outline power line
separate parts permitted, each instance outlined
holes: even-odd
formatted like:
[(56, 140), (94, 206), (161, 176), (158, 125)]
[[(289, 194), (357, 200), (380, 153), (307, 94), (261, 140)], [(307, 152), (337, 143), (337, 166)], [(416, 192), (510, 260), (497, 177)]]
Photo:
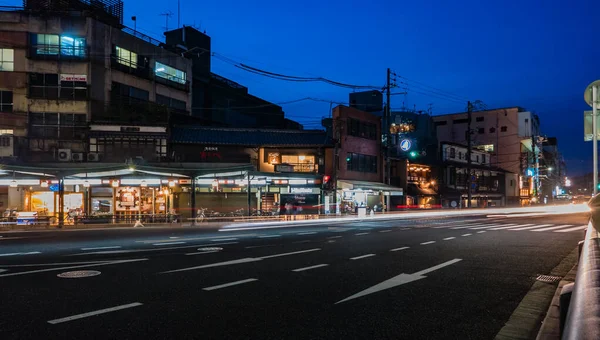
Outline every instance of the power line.
[(403, 76), (398, 76), (401, 78), (409, 82), (415, 83), (425, 87), (427, 87), (438, 92), (444, 93), (450, 97), (454, 97), (463, 101), (468, 101), (468, 98), (455, 94), (451, 92), (440, 89), (414, 80), (409, 79)]

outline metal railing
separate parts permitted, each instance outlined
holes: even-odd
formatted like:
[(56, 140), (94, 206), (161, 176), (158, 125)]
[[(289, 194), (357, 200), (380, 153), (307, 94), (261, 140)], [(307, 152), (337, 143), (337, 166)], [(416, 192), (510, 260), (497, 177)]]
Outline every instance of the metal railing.
[(586, 237), (580, 250), (580, 254), (576, 277), (572, 293), (568, 307), (565, 324), (562, 330), (562, 339), (567, 340), (575, 340), (600, 339), (600, 235), (599, 231), (600, 227), (600, 194), (591, 200), (589, 204), (592, 210), (591, 218), (586, 231)]

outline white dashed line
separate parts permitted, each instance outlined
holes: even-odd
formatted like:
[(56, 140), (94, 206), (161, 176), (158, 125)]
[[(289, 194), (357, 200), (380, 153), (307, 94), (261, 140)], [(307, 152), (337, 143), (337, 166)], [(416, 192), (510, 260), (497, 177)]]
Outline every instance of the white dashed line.
[(41, 252), (39, 252), (35, 251), (37, 252), (32, 252), (14, 253), (10, 253), (0, 254), (0, 258), (2, 256), (11, 256), (24, 255), (28, 255), (41, 254)]
[(477, 233), (481, 234), (479, 233), (484, 233), (487, 231), (478, 231)]
[(316, 232), (300, 232), (302, 233), (297, 233), (297, 235), (310, 235), (318, 233)]
[(230, 241), (237, 240), (237, 238), (220, 238), (218, 239), (212, 239), (209, 241), (213, 242), (228, 241)]
[(389, 250), (392, 252), (398, 251), (406, 249), (407, 249), (411, 248), (407, 246), (404, 247), (396, 248)]
[(58, 319), (48, 321), (48, 323), (53, 324), (57, 324), (75, 320), (106, 313), (134, 307), (141, 306), (143, 303), (137, 302), (104, 309), (99, 310), (85, 313)]
[(428, 242), (419, 243), (422, 245), (426, 245), (436, 243), (436, 241), (426, 241)]
[(216, 250), (214, 251), (206, 251), (200, 252), (188, 253), (184, 254), (188, 256), (195, 255), (199, 255), (213, 253), (220, 252)]
[(368, 233), (364, 232), (366, 233), (357, 233), (354, 235), (359, 236), (370, 234)]
[(295, 269), (294, 269), (291, 271), (298, 272), (314, 269), (322, 267), (328, 266), (328, 264), (319, 264), (317, 265), (306, 267)]
[(249, 246), (244, 247), (247, 249), (261, 248), (268, 247), (273, 247), (277, 245), (275, 244), (269, 244), (265, 245), (261, 245)]
[(446, 238), (442, 239), (444, 240), (451, 240), (456, 238), (454, 237), (448, 237)]
[(381, 233), (385, 233), (393, 231), (391, 230), (383, 230), (379, 231)]
[(358, 256), (356, 257), (350, 258), (350, 260), (355, 260), (371, 257), (376, 255), (374, 254), (367, 254), (365, 255)]
[(241, 280), (214, 286), (203, 288), (203, 290), (208, 291), (224, 288), (237, 285), (255, 281), (259, 280), (258, 279), (252, 278), (249, 279)]
[(258, 238), (272, 238), (281, 237), (281, 235), (264, 235), (262, 236), (258, 236)]
[(85, 251), (88, 250), (94, 250), (111, 249), (118, 249), (122, 247), (120, 246), (106, 246), (104, 247), (96, 247), (86, 248), (82, 248), (80, 249)]
[(166, 242), (162, 243), (155, 243), (151, 245), (157, 246), (170, 245), (180, 244), (184, 244), (187, 242)]
[(473, 235), (470, 233), (465, 234), (461, 235), (461, 236), (465, 237)]

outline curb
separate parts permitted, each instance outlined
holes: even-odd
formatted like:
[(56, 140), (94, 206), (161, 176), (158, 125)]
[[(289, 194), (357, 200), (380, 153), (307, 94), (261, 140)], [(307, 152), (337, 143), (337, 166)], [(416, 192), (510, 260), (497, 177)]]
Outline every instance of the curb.
[(537, 336), (536, 340), (556, 340), (560, 339), (560, 297), (564, 286), (575, 281), (578, 266), (576, 263), (566, 276), (560, 281), (542, 324)]
[[(553, 298), (557, 292), (556, 283), (551, 284), (539, 281), (535, 281), (528, 292), (513, 312), (509, 319), (495, 337), (496, 340), (526, 340), (535, 339), (548, 311), (548, 306), (552, 307), (554, 303)], [(557, 276), (561, 276), (566, 281), (569, 273), (577, 262), (578, 254), (578, 246), (555, 267), (551, 271), (548, 275)], [(559, 338), (543, 338), (546, 340)], [(558, 323), (556, 327), (558, 330)]]

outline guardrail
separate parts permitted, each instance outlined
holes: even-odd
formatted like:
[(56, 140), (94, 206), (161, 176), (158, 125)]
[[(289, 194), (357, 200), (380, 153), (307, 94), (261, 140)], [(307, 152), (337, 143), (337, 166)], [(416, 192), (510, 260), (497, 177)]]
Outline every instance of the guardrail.
[[(564, 327), (561, 327), (562, 340), (575, 340), (600, 339), (600, 235), (599, 231), (600, 227), (600, 194), (591, 200), (589, 205), (592, 210), (591, 217), (583, 243), (580, 247), (580, 254), (578, 267), (574, 285), (571, 293), (563, 290), (562, 294), (566, 296), (572, 294), (570, 298), (563, 299), (561, 295), (561, 312), (563, 315), (563, 308), (568, 306)], [(561, 315), (561, 320), (566, 316)]]

